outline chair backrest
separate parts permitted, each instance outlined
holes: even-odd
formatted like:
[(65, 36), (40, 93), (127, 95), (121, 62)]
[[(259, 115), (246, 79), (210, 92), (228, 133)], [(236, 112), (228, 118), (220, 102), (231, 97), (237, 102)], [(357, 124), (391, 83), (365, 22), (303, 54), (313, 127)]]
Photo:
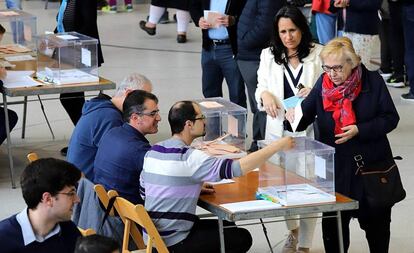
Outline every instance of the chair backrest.
[(86, 229), (81, 229), (83, 228), (78, 227), (79, 232), (80, 231), (82, 236), (87, 236), (96, 234), (95, 230), (94, 230), (90, 228)]
[(27, 154), (27, 158), (29, 162), (32, 162), (39, 159), (38, 155), (36, 154), (38, 153), (32, 152), (31, 152)]
[[(99, 184), (94, 185), (94, 189), (99, 199), (105, 208), (107, 208), (109, 203), (109, 201), (112, 197), (116, 197), (120, 195), (115, 190), (111, 190), (107, 192), (103, 186)], [(142, 235), (137, 226), (133, 225), (130, 230), (130, 234), (138, 248), (139, 249), (143, 249), (146, 247), (143, 240)], [(116, 208), (116, 205), (114, 204), (113, 208), (111, 208), (109, 215), (114, 216), (114, 212)], [(120, 215), (121, 218), (125, 226), (125, 219)], [(119, 210), (116, 210), (118, 213), (119, 214)]]
[(143, 227), (148, 235), (148, 242), (147, 246), (146, 251), (148, 253), (152, 252), (153, 245), (157, 250), (158, 253), (167, 253), (169, 252), (164, 242), (158, 232), (155, 226), (143, 205), (134, 205), (130, 202), (122, 197), (118, 197), (115, 201), (115, 205), (118, 212), (123, 219), (125, 219), (125, 225), (123, 242), (122, 249), (122, 253), (129, 253), (128, 247), (129, 243), (129, 236), (132, 225), (136, 223)]

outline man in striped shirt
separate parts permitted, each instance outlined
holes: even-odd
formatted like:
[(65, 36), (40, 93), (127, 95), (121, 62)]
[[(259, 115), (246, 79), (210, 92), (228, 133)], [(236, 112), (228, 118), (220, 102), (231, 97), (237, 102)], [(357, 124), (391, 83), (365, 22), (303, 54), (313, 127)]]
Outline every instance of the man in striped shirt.
[[(294, 144), (293, 138), (288, 137), (274, 142), (265, 148), (250, 154), (236, 161), (229, 159), (222, 159), (210, 156), (202, 151), (193, 148), (189, 146), (194, 139), (205, 134), (205, 117), (202, 113), (198, 104), (191, 101), (181, 101), (173, 105), (169, 112), (168, 118), (172, 133), (172, 138), (154, 145), (146, 155), (141, 176), (140, 192), (145, 202), (145, 206), (154, 223), (167, 246), (171, 252), (218, 252), (220, 248), (218, 229), (218, 224), (216, 220), (199, 220), (195, 214), (197, 203), (204, 181), (218, 181), (222, 179), (241, 176), (265, 162), (269, 157), (278, 151), (291, 148)], [(234, 227), (224, 230), (226, 252), (247, 252), (252, 244), (251, 234), (245, 229)]]

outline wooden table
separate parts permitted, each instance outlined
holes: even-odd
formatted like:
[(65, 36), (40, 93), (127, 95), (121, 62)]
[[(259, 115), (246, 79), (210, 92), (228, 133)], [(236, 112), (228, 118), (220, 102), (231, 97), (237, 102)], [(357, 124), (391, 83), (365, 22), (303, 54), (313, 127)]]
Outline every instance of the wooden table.
[[(7, 136), (7, 145), (9, 161), (10, 173), (12, 188), (15, 188), (14, 173), (14, 169), (12, 153), (12, 144), (10, 136), (9, 120), (7, 110), (7, 97), (25, 97), (23, 102), (24, 106), (23, 127), (25, 129), (25, 118), (26, 112), (27, 96), (36, 95), (45, 95), (52, 94), (71, 93), (76, 92), (95, 91), (99, 91), (113, 89), (116, 87), (115, 83), (109, 80), (100, 77), (99, 82), (85, 83), (74, 84), (58, 85), (44, 85), (36, 87), (15, 88), (11, 88), (3, 87), (0, 91), (3, 95), (3, 99), (5, 115), (5, 124)], [(24, 135), (22, 132), (22, 138)]]
[[(358, 209), (358, 202), (342, 195), (336, 192), (336, 202), (323, 203), (295, 206), (285, 206), (269, 210), (240, 212), (234, 213), (220, 206), (222, 204), (226, 204), (230, 203), (256, 200), (255, 196), (259, 183), (259, 173), (255, 171), (239, 178), (235, 178), (236, 183), (215, 185), (215, 194), (207, 195), (201, 195), (197, 205), (209, 211), (218, 217), (219, 229), (221, 248), (221, 252), (224, 253), (225, 249), (224, 245), (223, 220), (233, 221), (231, 222), (245, 220), (280, 217), (313, 213), (332, 212), (336, 212), (340, 248), (339, 252), (343, 253), (343, 241), (342, 234), (341, 215), (340, 211)], [(274, 166), (269, 163), (267, 163), (260, 168), (265, 169), (269, 166)]]

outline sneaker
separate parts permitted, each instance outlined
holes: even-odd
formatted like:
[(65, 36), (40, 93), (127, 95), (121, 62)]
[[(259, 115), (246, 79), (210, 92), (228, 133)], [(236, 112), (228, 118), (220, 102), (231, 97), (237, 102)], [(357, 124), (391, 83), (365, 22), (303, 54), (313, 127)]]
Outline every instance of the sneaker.
[(381, 67), (378, 71), (384, 80), (385, 81), (390, 78), (392, 74), (391, 70), (387, 69), (381, 69)]
[(404, 75), (397, 75), (393, 74), (386, 80), (386, 84), (391, 87), (400, 88), (405, 87), (404, 79)]
[(295, 253), (297, 249), (298, 240), (297, 239), (292, 233), (290, 233), (287, 238), (283, 247), (281, 253)]
[(143, 20), (141, 20), (139, 24), (140, 28), (146, 32), (148, 32), (146, 33), (152, 36), (156, 34), (156, 29), (155, 27), (153, 28), (146, 27), (146, 24), (147, 22)]
[(117, 6), (111, 6), (107, 5), (107, 6), (102, 7), (101, 11), (107, 13), (117, 13)]
[(180, 34), (178, 35), (177, 36), (177, 43), (185, 43), (187, 42), (187, 38), (185, 34)]
[(406, 101), (413, 102), (414, 102), (414, 94), (413, 94), (409, 92), (410, 93), (406, 93), (401, 95), (401, 99)]
[(126, 12), (132, 12), (133, 11), (133, 7), (132, 4), (127, 4), (125, 8)]
[(62, 156), (66, 157), (67, 155), (68, 147), (65, 147), (61, 149), (60, 152)]

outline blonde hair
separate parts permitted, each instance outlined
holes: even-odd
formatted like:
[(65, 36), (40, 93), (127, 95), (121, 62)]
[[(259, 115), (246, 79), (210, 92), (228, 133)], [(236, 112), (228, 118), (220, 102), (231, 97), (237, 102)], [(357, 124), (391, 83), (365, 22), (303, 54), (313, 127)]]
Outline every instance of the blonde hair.
[(343, 59), (347, 62), (351, 64), (353, 68), (360, 64), (361, 60), (360, 56), (356, 54), (355, 50), (353, 47), (352, 41), (349, 38), (345, 37), (339, 37), (333, 39), (326, 44), (321, 51), (320, 55), (318, 56), (321, 58), (322, 62), (329, 56), (333, 56), (337, 58), (338, 59)]

